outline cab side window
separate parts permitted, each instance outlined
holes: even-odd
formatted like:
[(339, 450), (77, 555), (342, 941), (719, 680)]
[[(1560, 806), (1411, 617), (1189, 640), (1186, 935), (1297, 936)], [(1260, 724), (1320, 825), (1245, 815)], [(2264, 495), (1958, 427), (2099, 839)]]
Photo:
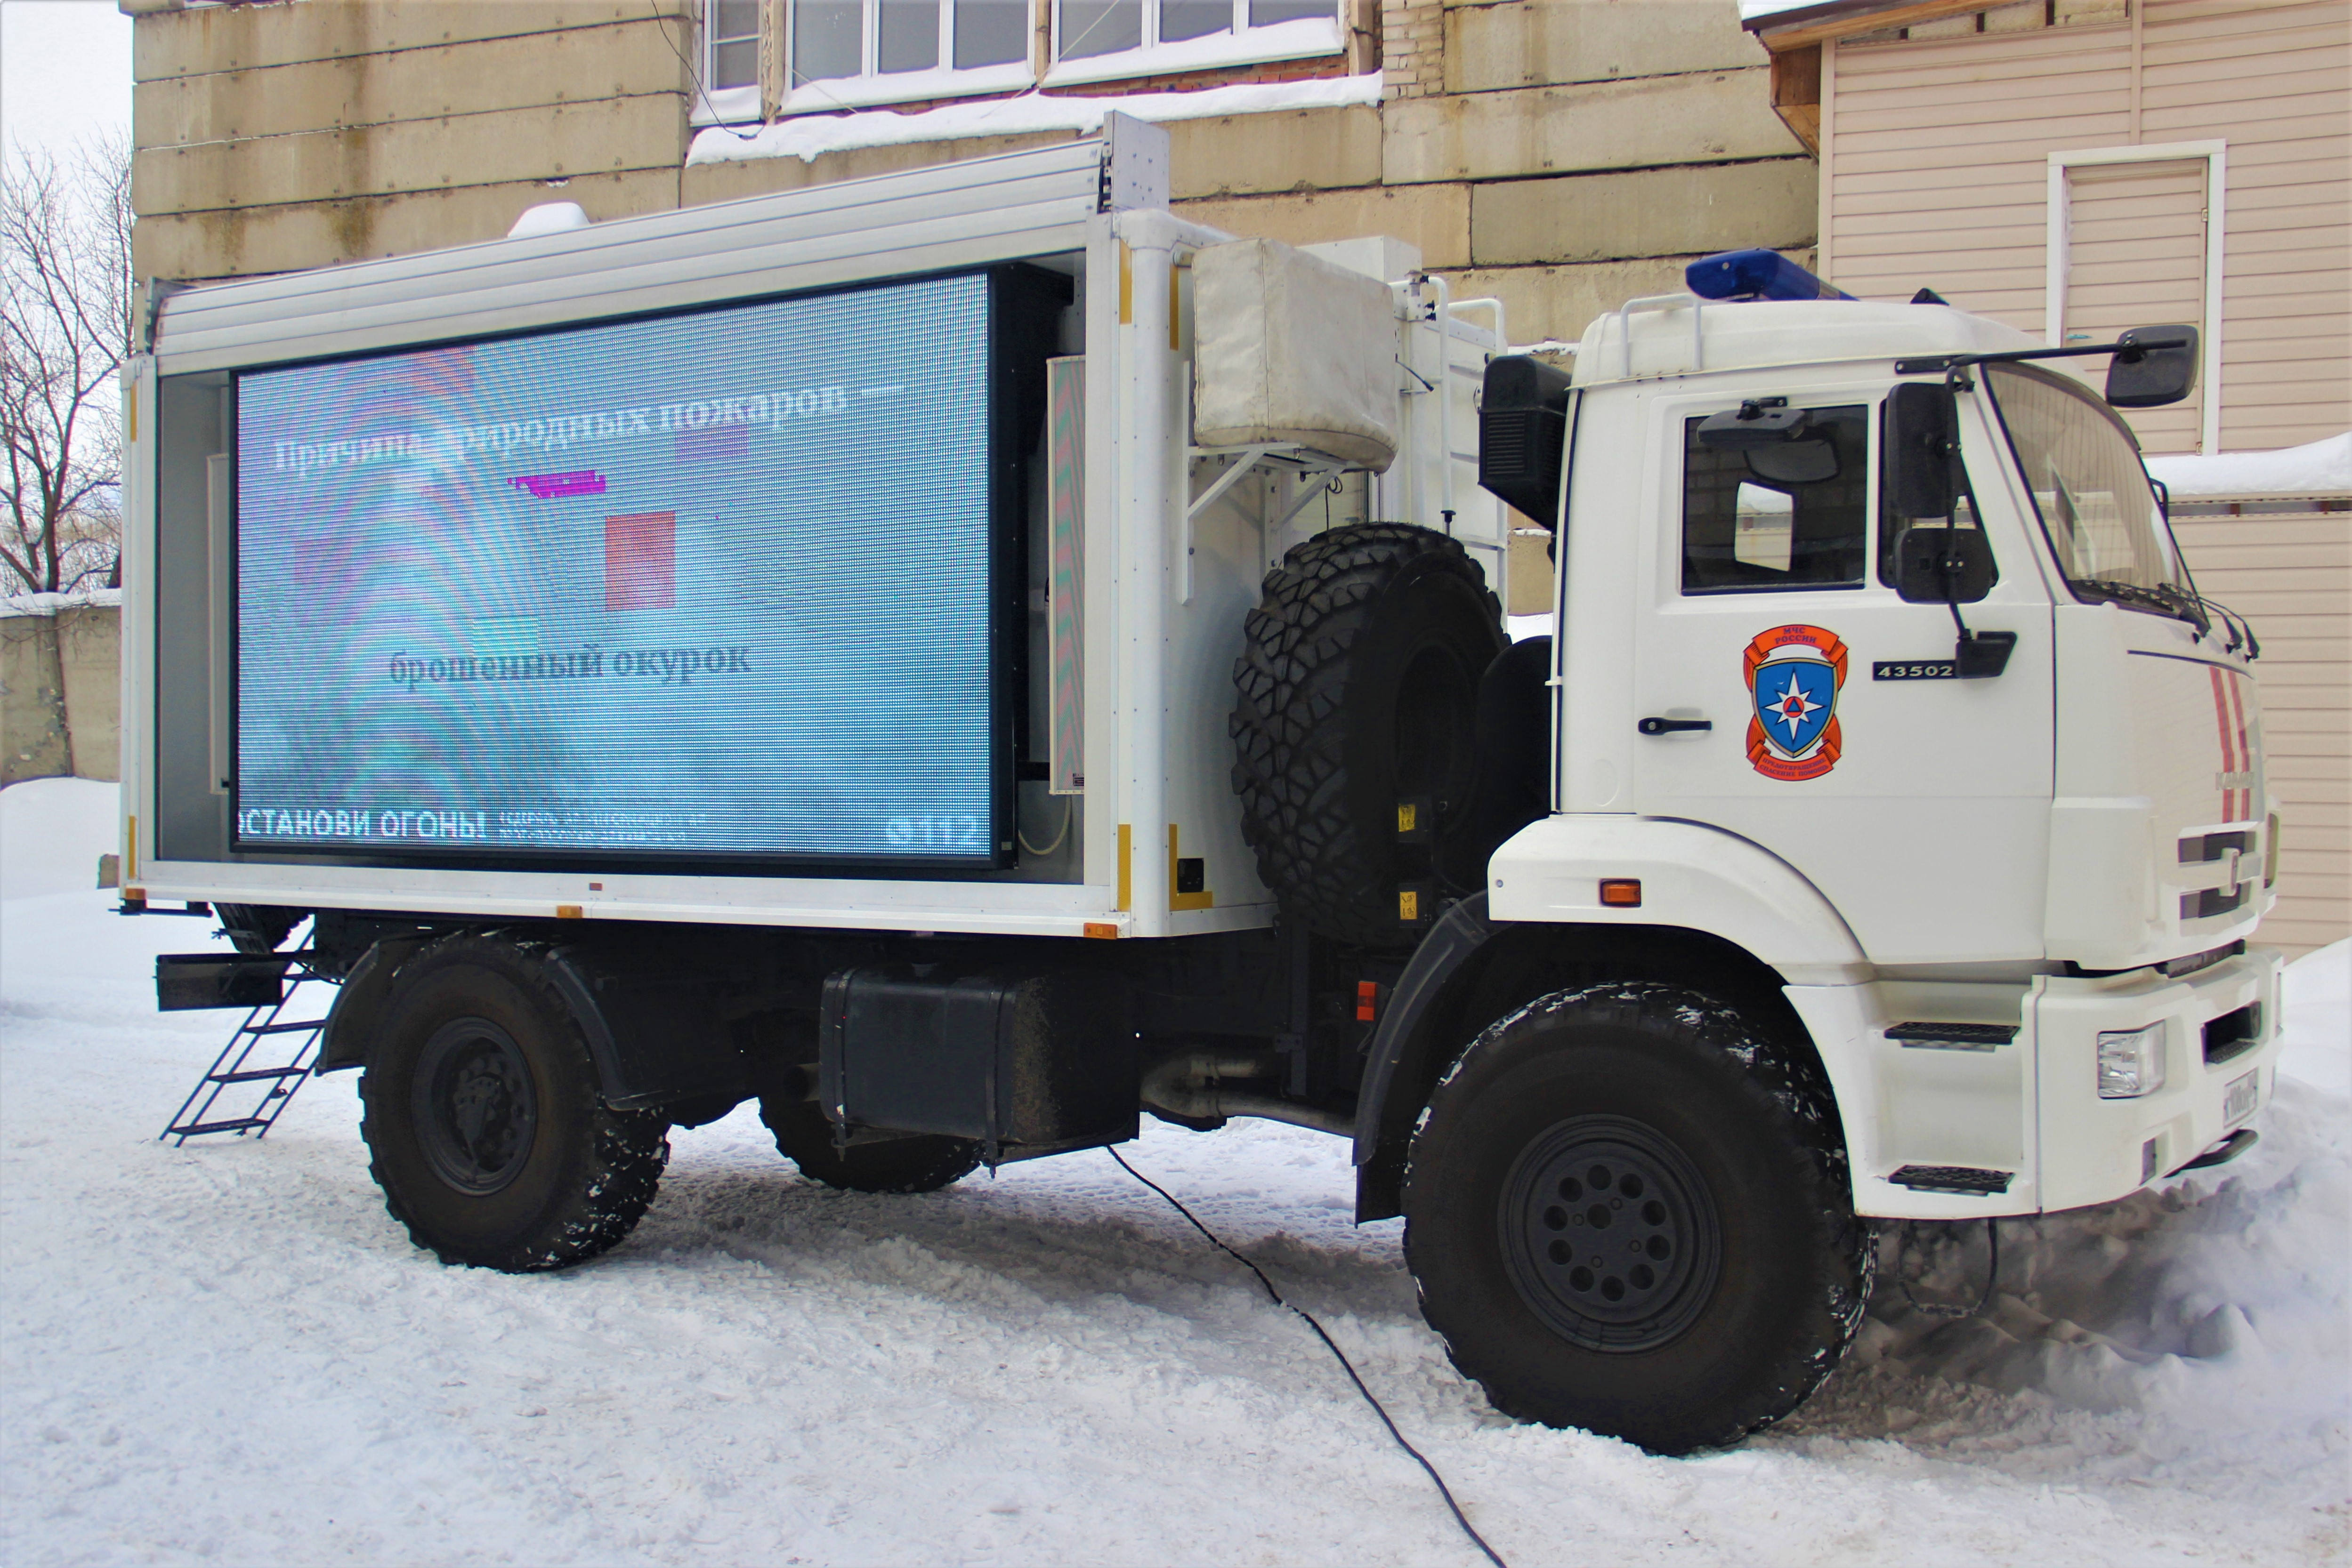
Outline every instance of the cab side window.
[(1756, 406), (1685, 420), (1682, 592), (1691, 594), (1863, 587), (1866, 565), (1868, 409), (1863, 405), (1766, 411), (1753, 422), (1773, 427), (1772, 438), (1740, 445), (1726, 444), (1724, 428)]

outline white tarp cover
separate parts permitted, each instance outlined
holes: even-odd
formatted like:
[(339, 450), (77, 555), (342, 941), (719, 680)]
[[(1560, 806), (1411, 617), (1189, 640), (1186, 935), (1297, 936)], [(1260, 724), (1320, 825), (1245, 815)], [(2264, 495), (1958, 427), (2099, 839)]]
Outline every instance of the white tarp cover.
[(1194, 422), (1197, 443), (1213, 447), (1292, 442), (1380, 472), (1391, 465), (1399, 441), (1398, 330), (1390, 287), (1275, 241), (1258, 238), (1204, 247), (1194, 257), (1195, 343)]

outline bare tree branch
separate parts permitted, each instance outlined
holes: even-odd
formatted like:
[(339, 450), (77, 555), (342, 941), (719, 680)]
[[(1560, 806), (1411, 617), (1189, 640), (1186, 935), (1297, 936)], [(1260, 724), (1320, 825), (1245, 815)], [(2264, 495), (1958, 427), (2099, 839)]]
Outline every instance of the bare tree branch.
[(0, 589), (58, 592), (94, 580), (120, 583), (121, 435), (116, 375), (129, 349), (136, 298), (131, 262), (130, 147), (119, 135), (89, 141), (62, 157), (47, 151), (22, 150), (0, 174)]

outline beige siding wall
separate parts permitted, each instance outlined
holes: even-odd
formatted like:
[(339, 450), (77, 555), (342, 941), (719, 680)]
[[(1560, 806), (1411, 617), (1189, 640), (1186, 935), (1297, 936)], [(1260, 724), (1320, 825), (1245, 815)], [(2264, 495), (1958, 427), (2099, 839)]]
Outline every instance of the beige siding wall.
[[(2221, 449), (2265, 450), (2326, 437), (2352, 423), (2352, 0), (2136, 0), (2065, 13), (2081, 25), (2053, 26), (2013, 6), (2001, 31), (1992, 11), (1829, 47), (1823, 57), (1822, 241), (1825, 272), (1864, 298), (1907, 298), (1920, 285), (2040, 337), (2044, 330), (2049, 153), (2216, 139), (2227, 142), (2221, 379)], [(2184, 522), (2180, 532), (2202, 590), (2252, 618), (2261, 635), (2270, 775), (2285, 813), (2283, 900), (2263, 936), (2298, 951), (2352, 933), (2352, 749), (2346, 716), (2352, 704), (2352, 517), (2340, 513)], [(2203, 319), (2203, 172), (2146, 164), (2133, 172), (2079, 168), (2072, 183), (2074, 261), (2066, 306), (2068, 329)], [(2200, 412), (2193, 404), (2133, 417), (2149, 451), (2196, 451)]]
[(2140, 141), (2152, 142), (2221, 136), (2229, 141), (2222, 443), (2224, 450), (2269, 448), (2320, 438), (2352, 427), (2352, 0), (2268, 5), (2240, 0), (2152, 0), (2144, 17)]
[[(1899, 39), (1831, 45), (1823, 70), (1822, 257), (1838, 282), (1866, 298), (1906, 298), (1920, 285), (2040, 336), (2044, 328), (2048, 156), (2051, 152), (2221, 138), (2228, 142), (2221, 375), (2221, 450), (2266, 449), (2312, 440), (2352, 427), (2352, 256), (2344, 240), (2352, 218), (2352, 0), (2142, 0), (2137, 16), (2119, 7), (2084, 26), (1987, 31), (1967, 16)], [(2136, 215), (2092, 215), (2108, 240), (2132, 236), (2147, 246), (2148, 309), (2162, 313), (2187, 262), (2176, 197), (2150, 179)], [(2147, 422), (2150, 450), (2193, 450), (2194, 421), (2179, 413)], [(2101, 252), (2093, 235), (2091, 294), (2110, 293), (2128, 247)], [(2076, 190), (2131, 200), (2085, 176)]]
[(2263, 655), (2256, 666), (2264, 710), (2265, 751), (2271, 791), (2279, 799), (2283, 819), (2280, 903), (2261, 929), (2261, 940), (2299, 953), (2352, 934), (2352, 514), (2332, 513), (2183, 520), (2178, 530), (2200, 591), (2252, 618), (2263, 643)]

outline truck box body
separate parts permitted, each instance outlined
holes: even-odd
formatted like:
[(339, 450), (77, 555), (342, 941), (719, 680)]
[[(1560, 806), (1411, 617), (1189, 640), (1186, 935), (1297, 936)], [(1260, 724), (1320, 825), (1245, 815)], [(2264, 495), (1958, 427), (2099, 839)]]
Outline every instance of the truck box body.
[[(1182, 935), (1266, 925), (1274, 910), (1239, 832), (1223, 730), (1231, 667), (1261, 577), (1292, 542), (1349, 515), (1420, 521), (1461, 536), (1502, 587), (1502, 508), (1475, 486), (1474, 390), (1496, 335), (1390, 277), (1345, 273), (1380, 298), (1395, 352), (1378, 355), (1394, 461), (1309, 449), (1289, 430), (1214, 450), (1191, 444), (1193, 256), (1230, 237), (1168, 218), (1160, 133), (1123, 120), (1125, 137), (448, 251), (166, 295), (130, 377), (127, 685), (137, 714), (126, 747), (125, 881), (152, 898), (457, 914), (1069, 936)], [(1412, 261), (1378, 240), (1328, 248), (1334, 271)]]

